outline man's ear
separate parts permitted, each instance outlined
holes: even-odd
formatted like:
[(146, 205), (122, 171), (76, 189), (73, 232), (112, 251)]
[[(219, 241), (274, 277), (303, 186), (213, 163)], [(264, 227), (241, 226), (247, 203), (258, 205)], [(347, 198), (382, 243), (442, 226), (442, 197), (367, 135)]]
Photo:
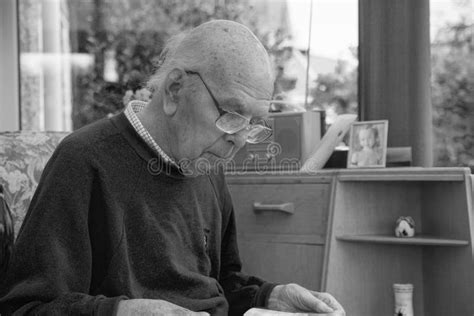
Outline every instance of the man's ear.
[(179, 96), (180, 91), (183, 87), (186, 74), (184, 70), (177, 68), (173, 68), (167, 75), (165, 79), (165, 84), (164, 86), (165, 90), (165, 94), (164, 111), (166, 115), (173, 115), (176, 111), (178, 106)]

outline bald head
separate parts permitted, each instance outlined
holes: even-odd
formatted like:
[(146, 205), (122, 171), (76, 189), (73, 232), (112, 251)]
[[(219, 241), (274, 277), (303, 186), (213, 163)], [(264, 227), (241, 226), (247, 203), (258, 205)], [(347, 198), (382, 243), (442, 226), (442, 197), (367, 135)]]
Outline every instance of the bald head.
[(181, 68), (187, 71), (198, 72), (213, 91), (216, 91), (216, 99), (224, 98), (228, 100), (234, 98), (243, 101), (242, 107), (247, 107), (246, 103), (270, 99), (273, 91), (273, 72), (267, 52), (255, 35), (245, 26), (235, 22), (223, 20), (216, 20), (201, 25), (184, 34), (178, 36), (172, 40), (165, 50), (160, 62), (160, 67), (150, 82), (153, 87), (159, 87), (164, 76), (174, 68)]

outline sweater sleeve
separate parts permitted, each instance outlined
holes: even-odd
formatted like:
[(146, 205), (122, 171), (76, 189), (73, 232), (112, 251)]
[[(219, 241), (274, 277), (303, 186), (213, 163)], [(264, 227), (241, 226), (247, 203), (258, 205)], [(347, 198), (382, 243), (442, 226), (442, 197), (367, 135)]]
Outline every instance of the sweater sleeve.
[(79, 150), (78, 146), (66, 146), (63, 141), (58, 147), (46, 166), (17, 239), (9, 268), (1, 286), (0, 315), (25, 315), (29, 314), (42, 315), (109, 315), (114, 314), (119, 301), (125, 297), (109, 297), (88, 295), (91, 286), (92, 262), (92, 253), (88, 225), (88, 215), (94, 182), (94, 169), (88, 160), (87, 149)]
[(228, 214), (226, 223), (223, 223), (224, 227), (223, 237), (221, 251), (221, 268), (219, 281), (224, 290), (226, 298), (229, 303), (229, 315), (241, 315), (249, 309), (253, 307), (265, 307), (269, 296), (276, 284), (269, 283), (255, 276), (248, 275), (241, 272), (242, 264), (240, 260), (238, 248), (235, 218), (231, 197), (225, 182), (222, 187), (224, 188), (224, 205), (225, 213)]

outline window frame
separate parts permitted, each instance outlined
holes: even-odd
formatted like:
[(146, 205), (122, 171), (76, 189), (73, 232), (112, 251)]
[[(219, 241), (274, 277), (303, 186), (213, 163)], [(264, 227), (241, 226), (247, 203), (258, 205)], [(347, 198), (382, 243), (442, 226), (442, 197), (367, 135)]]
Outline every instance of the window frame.
[(0, 40), (0, 70), (0, 94), (2, 97), (0, 104), (0, 131), (12, 131), (21, 129), (20, 88), (19, 42), (18, 37), (18, 4), (16, 0), (2, 0), (0, 3), (0, 29), (2, 30)]

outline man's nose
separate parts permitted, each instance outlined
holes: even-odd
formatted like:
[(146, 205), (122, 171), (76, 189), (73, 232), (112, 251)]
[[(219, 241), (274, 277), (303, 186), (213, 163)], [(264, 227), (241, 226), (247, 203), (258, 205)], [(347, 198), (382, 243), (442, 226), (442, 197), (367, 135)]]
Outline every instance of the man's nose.
[(236, 147), (239, 149), (243, 147), (245, 144), (247, 140), (249, 132), (248, 130), (244, 128), (240, 131), (233, 134), (225, 134), (224, 139), (229, 142), (230, 142)]

